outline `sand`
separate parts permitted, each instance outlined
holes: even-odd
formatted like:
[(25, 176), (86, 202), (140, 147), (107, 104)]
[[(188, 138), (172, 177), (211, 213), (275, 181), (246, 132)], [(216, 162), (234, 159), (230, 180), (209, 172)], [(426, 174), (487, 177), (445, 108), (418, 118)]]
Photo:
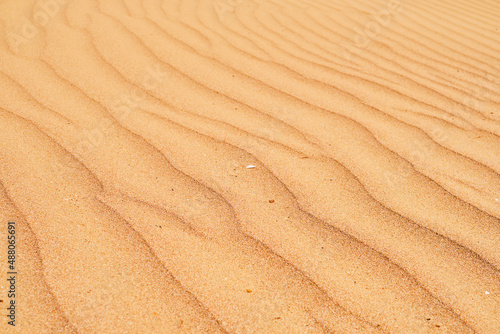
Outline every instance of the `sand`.
[(0, 333), (236, 333), (363, 333), (427, 334), (500, 333), (500, 5), (497, 1), (367, 0), (41, 0), (33, 1), (1, 0), (0, 5), (0, 303)]

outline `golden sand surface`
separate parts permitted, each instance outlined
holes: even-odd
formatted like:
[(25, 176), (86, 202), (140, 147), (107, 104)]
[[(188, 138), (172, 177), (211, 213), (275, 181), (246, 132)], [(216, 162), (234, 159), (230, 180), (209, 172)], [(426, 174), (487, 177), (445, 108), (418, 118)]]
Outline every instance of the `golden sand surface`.
[(0, 309), (0, 333), (168, 333), (301, 334), (305, 333), (500, 334), (500, 3), (496, 0), (69, 0), (0, 0)]

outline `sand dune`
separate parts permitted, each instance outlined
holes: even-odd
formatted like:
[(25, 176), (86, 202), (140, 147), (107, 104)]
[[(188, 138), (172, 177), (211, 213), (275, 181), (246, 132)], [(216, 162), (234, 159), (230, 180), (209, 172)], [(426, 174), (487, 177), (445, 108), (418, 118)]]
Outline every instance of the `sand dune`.
[[(50, 0), (24, 1), (4, 0), (0, 2), (0, 202), (2, 250), (1, 333), (382, 333), (415, 334), (500, 333), (500, 4), (494, 0), (468, 1), (223, 0)], [(8, 267), (8, 248), (9, 222), (15, 222), (15, 267)], [(7, 317), (10, 303), (16, 303), (15, 319)], [(15, 275), (15, 298), (9, 295), (11, 276)]]

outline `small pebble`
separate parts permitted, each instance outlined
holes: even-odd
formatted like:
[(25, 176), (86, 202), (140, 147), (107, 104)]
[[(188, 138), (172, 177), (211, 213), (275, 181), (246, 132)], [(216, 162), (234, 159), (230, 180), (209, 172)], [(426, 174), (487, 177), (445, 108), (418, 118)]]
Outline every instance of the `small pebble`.
[(269, 199), (269, 203), (274, 203), (275, 202), (272, 198), (270, 201)]
[(491, 293), (489, 291), (485, 291), (485, 294), (489, 295)]

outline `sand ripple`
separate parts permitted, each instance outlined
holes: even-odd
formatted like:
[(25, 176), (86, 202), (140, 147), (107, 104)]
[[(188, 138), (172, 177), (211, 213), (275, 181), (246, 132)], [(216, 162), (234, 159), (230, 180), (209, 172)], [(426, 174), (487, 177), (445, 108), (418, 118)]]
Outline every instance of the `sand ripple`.
[[(61, 0), (13, 1), (0, 1), (0, 221), (17, 221), (19, 237), (19, 326), (13, 329), (2, 319), (1, 333), (395, 333), (399, 334), (462, 333), (500, 334), (500, 69), (499, 4), (494, 1), (441, 1), (249, 0)], [(0, 231), (6, 249), (6, 228)]]

